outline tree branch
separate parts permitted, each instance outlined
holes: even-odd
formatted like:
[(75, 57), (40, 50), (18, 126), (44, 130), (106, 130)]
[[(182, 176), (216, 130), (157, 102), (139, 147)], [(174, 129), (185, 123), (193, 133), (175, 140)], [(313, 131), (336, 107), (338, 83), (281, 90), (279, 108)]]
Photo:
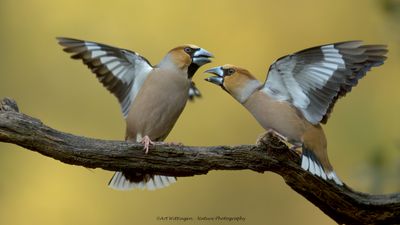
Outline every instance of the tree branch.
[(380, 195), (371, 195), (354, 191), (347, 186), (339, 186), (316, 177), (301, 169), (299, 156), (276, 138), (272, 136), (262, 139), (258, 145), (223, 146), (197, 147), (193, 146), (170, 146), (158, 142), (148, 154), (144, 154), (143, 145), (121, 141), (109, 141), (77, 136), (55, 130), (45, 125), (39, 120), (18, 112), (18, 107), (14, 100), (5, 97), (0, 103), (0, 141), (15, 144), (68, 164), (77, 165), (92, 168), (101, 168), (106, 170), (117, 171), (123, 169), (132, 169), (139, 172), (148, 172), (162, 175), (183, 176), (192, 176), (207, 173), (212, 170), (242, 170), (247, 169), (259, 172), (269, 171), (279, 174), (292, 189), (303, 196), (340, 224), (393, 224), (400, 223), (400, 194)]

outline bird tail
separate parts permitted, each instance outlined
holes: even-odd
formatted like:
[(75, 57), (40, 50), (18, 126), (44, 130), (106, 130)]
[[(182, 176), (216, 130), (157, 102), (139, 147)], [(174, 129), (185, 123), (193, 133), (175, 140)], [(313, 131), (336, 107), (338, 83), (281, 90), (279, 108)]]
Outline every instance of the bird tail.
[(121, 172), (115, 172), (109, 183), (109, 187), (116, 190), (122, 190), (142, 189), (153, 190), (163, 188), (168, 186), (171, 184), (176, 182), (176, 178), (177, 177), (146, 174), (138, 173), (130, 171), (125, 171)]
[(324, 167), (318, 159), (314, 152), (310, 149), (303, 145), (302, 156), (302, 161), (301, 166), (304, 170), (308, 171), (312, 174), (321, 178), (325, 180), (331, 180), (335, 182), (338, 185), (342, 186), (343, 184), (334, 171), (327, 158), (325, 164), (329, 165)]

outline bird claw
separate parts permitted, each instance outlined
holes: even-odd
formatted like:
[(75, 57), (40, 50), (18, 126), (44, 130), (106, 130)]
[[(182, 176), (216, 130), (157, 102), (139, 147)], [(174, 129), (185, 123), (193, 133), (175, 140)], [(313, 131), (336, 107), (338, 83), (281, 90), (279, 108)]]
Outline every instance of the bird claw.
[(149, 150), (149, 146), (151, 145), (155, 145), (155, 143), (146, 135), (142, 140), (141, 142), (144, 146), (145, 154), (148, 154)]

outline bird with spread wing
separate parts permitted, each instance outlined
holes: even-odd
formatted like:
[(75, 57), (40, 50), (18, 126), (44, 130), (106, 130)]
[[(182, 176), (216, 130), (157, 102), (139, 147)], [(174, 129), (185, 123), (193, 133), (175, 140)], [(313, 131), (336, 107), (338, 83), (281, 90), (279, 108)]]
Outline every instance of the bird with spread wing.
[(292, 144), (294, 148), (302, 147), (302, 158), (301, 167), (309, 172), (326, 180), (332, 180), (339, 185), (343, 184), (336, 174), (328, 158), (326, 138), (321, 125), (326, 123), (337, 100), (346, 95), (371, 68), (382, 65), (386, 58), (387, 49), (385, 45), (363, 45), (361, 41), (348, 41), (309, 48), (280, 58), (270, 66), (265, 83), (261, 83), (247, 70), (237, 66), (227, 64), (205, 71), (214, 75), (205, 80), (220, 86), (246, 108), (255, 118), (263, 128)]
[[(211, 62), (212, 54), (204, 49), (194, 45), (184, 45), (174, 48), (168, 52), (158, 65), (152, 66), (147, 59), (132, 51), (94, 42), (61, 37), (57, 41), (64, 47), (64, 51), (73, 54), (71, 58), (81, 60), (89, 67), (103, 85), (107, 89), (117, 98), (120, 104), (123, 116), (126, 121), (126, 134), (125, 139), (129, 141), (143, 143), (146, 155), (149, 150), (149, 146), (155, 141), (163, 141), (170, 132), (184, 108), (188, 100), (201, 94), (195, 86), (192, 79), (198, 68), (207, 63)], [(129, 170), (125, 170), (115, 173), (109, 183), (109, 187), (120, 190), (127, 190), (135, 188), (146, 188), (150, 190), (167, 186), (176, 181), (175, 177), (141, 173)]]

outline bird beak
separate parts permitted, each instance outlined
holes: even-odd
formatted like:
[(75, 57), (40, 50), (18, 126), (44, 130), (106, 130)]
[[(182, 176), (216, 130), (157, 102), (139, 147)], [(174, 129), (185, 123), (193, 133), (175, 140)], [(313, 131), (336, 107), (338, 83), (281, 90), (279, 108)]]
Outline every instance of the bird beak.
[(202, 48), (201, 48), (197, 50), (196, 50), (193, 55), (193, 63), (194, 63), (199, 66), (201, 66), (207, 63), (210, 63), (211, 61), (210, 57), (211, 58), (215, 57), (209, 52)]
[(210, 73), (215, 75), (217, 76), (212, 76), (205, 79), (207, 81), (213, 83), (217, 85), (222, 86), (224, 81), (224, 72), (222, 68), (223, 67), (216, 67), (205, 71), (204, 73)]

